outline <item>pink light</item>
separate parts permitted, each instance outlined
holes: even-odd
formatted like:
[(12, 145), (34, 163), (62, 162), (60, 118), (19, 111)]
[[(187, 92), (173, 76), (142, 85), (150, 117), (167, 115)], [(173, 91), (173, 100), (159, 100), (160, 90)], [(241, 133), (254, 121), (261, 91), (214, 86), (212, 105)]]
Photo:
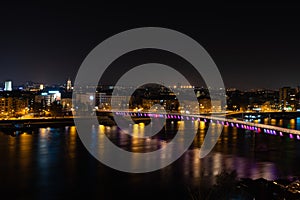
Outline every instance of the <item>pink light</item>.
[(300, 140), (300, 136), (298, 135), (297, 134), (297, 139)]
[(236, 127), (239, 128), (239, 124), (236, 124)]
[(292, 138), (293, 140), (293, 135), (292, 134), (289, 135), (291, 140)]
[(204, 120), (205, 124), (207, 121), (205, 118)]
[(280, 132), (280, 136), (283, 136), (283, 134), (284, 133)]

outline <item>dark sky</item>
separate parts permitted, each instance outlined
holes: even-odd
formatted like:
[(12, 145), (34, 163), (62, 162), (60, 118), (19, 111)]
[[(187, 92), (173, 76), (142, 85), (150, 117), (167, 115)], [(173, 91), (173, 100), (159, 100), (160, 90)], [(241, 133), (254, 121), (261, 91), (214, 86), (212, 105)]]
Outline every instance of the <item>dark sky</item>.
[(72, 2), (55, 4), (47, 3), (18, 3), (9, 1), (0, 5), (0, 64), (1, 68), (0, 81), (11, 79), (18, 85), (29, 80), (51, 84), (56, 83), (64, 83), (69, 76), (74, 81), (77, 70), (87, 54), (103, 40), (115, 34), (128, 29), (147, 26), (156, 26), (174, 29), (184, 33), (198, 41), (208, 52), (216, 63), (223, 77), (226, 87), (249, 88), (276, 88), (284, 86), (295, 86), (300, 85), (300, 6), (291, 4), (287, 5), (275, 4), (249, 4), (245, 5), (221, 3), (213, 5), (199, 4), (180, 4), (164, 5), (144, 2), (140, 4), (109, 4), (73, 3)]

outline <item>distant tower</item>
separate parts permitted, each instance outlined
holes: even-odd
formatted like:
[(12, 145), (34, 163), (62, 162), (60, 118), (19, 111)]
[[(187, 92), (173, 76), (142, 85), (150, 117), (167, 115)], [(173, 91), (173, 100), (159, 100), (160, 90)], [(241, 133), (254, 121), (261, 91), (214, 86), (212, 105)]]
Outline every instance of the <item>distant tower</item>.
[(12, 83), (12, 81), (11, 80), (7, 80), (6, 82), (5, 80), (4, 87), (4, 91), (12, 91), (12, 86), (13, 88)]
[(72, 84), (70, 79), (68, 79), (67, 84), (67, 91), (71, 91), (72, 89)]

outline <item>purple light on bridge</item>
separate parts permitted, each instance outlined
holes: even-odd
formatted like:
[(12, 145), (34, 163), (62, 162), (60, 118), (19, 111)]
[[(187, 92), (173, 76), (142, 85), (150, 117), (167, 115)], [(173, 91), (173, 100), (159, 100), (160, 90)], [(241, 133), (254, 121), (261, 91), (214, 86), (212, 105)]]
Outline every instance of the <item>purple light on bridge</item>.
[(217, 124), (219, 124), (219, 121), (217, 119)]
[(181, 117), (182, 121), (184, 118), (182, 115)]
[(229, 122), (227, 120), (226, 125), (229, 126)]
[(291, 140), (292, 138), (293, 140), (293, 135), (292, 134), (289, 135)]
[(297, 134), (297, 139), (300, 140), (300, 136), (298, 135)]
[(194, 121), (194, 117), (192, 117), (193, 122)]
[(239, 128), (239, 124), (236, 124), (236, 127)]
[(197, 121), (200, 121), (200, 118), (197, 118)]
[(187, 115), (186, 119), (189, 120), (189, 117)]
[(283, 134), (283, 133), (281, 132), (279, 133), (282, 138)]
[(182, 118), (178, 115), (177, 118), (180, 119)]
[(231, 127), (234, 127), (234, 125), (235, 124), (231, 123)]
[(224, 122), (222, 120), (222, 125), (224, 125)]
[(205, 118), (204, 120), (205, 124), (207, 121)]
[(213, 123), (213, 120), (211, 118), (210, 123)]

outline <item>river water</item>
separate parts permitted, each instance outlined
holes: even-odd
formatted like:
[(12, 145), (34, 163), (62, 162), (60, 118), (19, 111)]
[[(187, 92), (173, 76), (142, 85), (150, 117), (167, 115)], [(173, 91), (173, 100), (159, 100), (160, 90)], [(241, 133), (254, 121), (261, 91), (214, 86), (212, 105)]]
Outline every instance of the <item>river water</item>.
[[(142, 174), (133, 174), (117, 171), (102, 164), (87, 152), (77, 133), (75, 126), (56, 128), (43, 128), (35, 129), (25, 132), (16, 132), (0, 133), (0, 188), (1, 196), (16, 199), (60, 199), (65, 198), (69, 199), (78, 197), (94, 199), (117, 199), (121, 197), (127, 199), (153, 198), (160, 199), (166, 198), (185, 199), (189, 198), (188, 192), (190, 188), (196, 189), (202, 185), (211, 185), (215, 183), (215, 177), (224, 170), (229, 171), (236, 170), (239, 178), (264, 178), (270, 180), (300, 176), (300, 141), (286, 137), (282, 137), (256, 133), (240, 129), (225, 126), (217, 143), (210, 154), (203, 159), (199, 159), (199, 148), (203, 141), (208, 124), (186, 121), (179, 125), (186, 135), (195, 130), (197, 134), (192, 145), (177, 161), (162, 169), (154, 172)], [(173, 135), (179, 126), (176, 124), (168, 125), (164, 133), (154, 137), (153, 142), (149, 143), (141, 140), (136, 140), (115, 127), (104, 126), (94, 127), (94, 133), (101, 137), (107, 136), (117, 145), (129, 151), (143, 152), (152, 150), (165, 144), (172, 139)], [(274, 124), (297, 129), (300, 129), (300, 118), (291, 120), (272, 120), (264, 123)], [(143, 131), (143, 124), (128, 127), (128, 130), (139, 134)], [(219, 125), (213, 124), (212, 129), (220, 129)]]

